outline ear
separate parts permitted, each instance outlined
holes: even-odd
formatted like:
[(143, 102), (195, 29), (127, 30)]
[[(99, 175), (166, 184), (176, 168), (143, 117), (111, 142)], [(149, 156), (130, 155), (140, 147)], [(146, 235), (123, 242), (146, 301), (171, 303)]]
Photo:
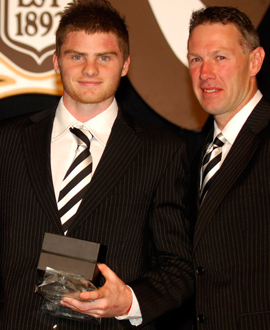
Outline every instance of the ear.
[(123, 77), (124, 76), (128, 73), (130, 62), (130, 55), (125, 61), (123, 65), (121, 76)]
[(257, 74), (260, 70), (262, 66), (265, 56), (265, 52), (263, 48), (262, 47), (258, 47), (252, 51), (251, 56), (251, 76), (256, 76)]
[(53, 57), (53, 63), (54, 69), (57, 74), (60, 74), (60, 68), (57, 55), (56, 56), (56, 52), (54, 52)]

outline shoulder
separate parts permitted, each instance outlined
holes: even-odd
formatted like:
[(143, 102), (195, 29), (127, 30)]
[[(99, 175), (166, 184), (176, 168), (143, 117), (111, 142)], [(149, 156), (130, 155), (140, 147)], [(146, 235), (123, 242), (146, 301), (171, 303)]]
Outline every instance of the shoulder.
[(260, 133), (263, 129), (270, 125), (270, 104), (267, 99), (264, 96), (255, 107), (248, 118), (244, 126), (247, 126), (256, 134)]
[(11, 145), (11, 142), (15, 144), (19, 142), (22, 137), (22, 134), (30, 127), (35, 128), (35, 126), (38, 131), (42, 131), (39, 128), (47, 126), (52, 124), (55, 113), (55, 109), (44, 110), (39, 112), (31, 113), (26, 114), (7, 119), (1, 120), (0, 123), (0, 143), (2, 147), (7, 144)]
[(41, 111), (29, 113), (5, 119), (0, 120), (0, 131), (7, 130), (14, 128), (16, 129), (20, 127), (25, 127), (32, 124), (48, 119), (50, 117), (54, 117), (55, 112), (55, 108), (56, 107), (52, 108)]
[[(127, 125), (132, 133), (135, 134), (145, 142), (153, 144), (162, 147), (160, 148), (172, 146), (176, 148), (182, 147), (185, 148), (186, 144), (180, 137), (166, 129), (162, 128), (158, 126), (143, 120), (135, 117), (129, 114), (120, 108), (119, 113), (117, 119)], [(179, 130), (181, 129), (179, 126)]]

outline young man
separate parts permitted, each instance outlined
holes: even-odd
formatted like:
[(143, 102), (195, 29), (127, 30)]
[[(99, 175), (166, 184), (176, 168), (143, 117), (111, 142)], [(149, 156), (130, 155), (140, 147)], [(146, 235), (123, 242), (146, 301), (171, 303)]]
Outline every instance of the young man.
[(190, 23), (190, 32), (188, 44), (188, 54), (189, 66), (194, 92), (203, 108), (214, 117), (214, 126), (208, 137), (202, 154), (198, 184), (198, 213), (193, 246), (193, 261), (196, 273), (196, 292), (198, 329), (227, 329), (264, 330), (269, 329), (270, 315), (270, 302), (268, 292), (270, 292), (270, 221), (270, 209), (269, 204), (270, 188), (270, 106), (257, 88), (256, 75), (260, 71), (265, 55), (263, 49), (260, 45), (258, 36), (248, 17), (237, 9), (229, 7), (210, 7), (193, 13)]
[[(106, 0), (78, 0), (68, 6), (64, 12), (56, 36), (56, 52), (53, 58), (54, 68), (61, 76), (64, 89), (63, 97), (56, 108), (4, 122), (0, 128), (0, 173), (1, 179), (0, 196), (0, 266), (1, 272), (0, 309), (0, 328), (12, 330), (73, 329), (120, 329), (142, 324), (142, 329), (154, 329), (153, 320), (168, 310), (178, 307), (193, 291), (193, 270), (190, 264), (190, 244), (187, 213), (187, 196), (189, 172), (184, 144), (166, 132), (134, 119), (117, 106), (114, 96), (121, 77), (127, 74), (130, 62), (127, 29), (124, 21)], [(101, 243), (107, 248), (106, 263), (98, 265), (104, 279), (98, 284), (98, 290), (81, 294), (82, 301), (63, 297), (62, 304), (81, 313), (101, 318), (101, 325), (54, 317), (40, 312), (45, 299), (34, 293), (34, 286), (37, 281), (37, 266), (45, 232)], [(76, 154), (82, 159), (83, 170), (75, 174), (76, 168), (71, 170), (72, 178), (66, 184), (66, 173)], [(75, 183), (76, 174), (80, 175), (84, 178)]]

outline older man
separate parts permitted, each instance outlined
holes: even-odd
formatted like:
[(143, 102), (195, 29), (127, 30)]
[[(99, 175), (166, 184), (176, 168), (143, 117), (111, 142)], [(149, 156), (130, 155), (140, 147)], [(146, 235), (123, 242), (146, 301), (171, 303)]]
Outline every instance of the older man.
[(213, 330), (230, 330), (235, 329), (256, 330), (268, 330), (270, 322), (270, 301), (269, 297), (270, 287), (270, 170), (270, 106), (257, 87), (256, 76), (261, 68), (265, 54), (255, 30), (248, 17), (237, 9), (229, 7), (210, 7), (193, 13), (190, 23), (190, 33), (188, 43), (188, 61), (194, 92), (204, 110), (214, 116), (214, 125), (206, 141), (202, 155), (198, 183), (198, 212), (194, 240), (193, 261), (196, 273), (197, 315), (198, 329)]

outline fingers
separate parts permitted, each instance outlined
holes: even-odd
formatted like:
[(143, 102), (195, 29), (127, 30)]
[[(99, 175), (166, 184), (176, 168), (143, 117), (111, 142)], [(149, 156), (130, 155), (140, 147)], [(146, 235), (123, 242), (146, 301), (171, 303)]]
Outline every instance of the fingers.
[(95, 300), (102, 299), (104, 297), (104, 293), (102, 288), (100, 288), (98, 289), (93, 291), (85, 292), (81, 293), (80, 295), (80, 299), (87, 300)]
[(61, 300), (61, 305), (71, 309), (77, 312), (89, 315), (93, 317), (98, 318), (102, 315), (100, 315), (100, 310), (96, 309), (95, 306), (91, 305), (92, 304), (91, 302), (87, 303), (85, 302), (81, 302), (75, 299), (69, 298), (63, 298), (62, 302)]
[(98, 266), (106, 281), (104, 285), (100, 288), (96, 290), (89, 292), (85, 292), (80, 294), (80, 298), (86, 301), (82, 301), (70, 298), (64, 297), (61, 304), (76, 311), (96, 317), (112, 317), (124, 314), (128, 310), (132, 303), (132, 292), (126, 285), (109, 267), (104, 264), (99, 264)]
[(98, 264), (99, 269), (102, 274), (104, 277), (106, 281), (111, 278), (116, 277), (118, 276), (105, 264)]

